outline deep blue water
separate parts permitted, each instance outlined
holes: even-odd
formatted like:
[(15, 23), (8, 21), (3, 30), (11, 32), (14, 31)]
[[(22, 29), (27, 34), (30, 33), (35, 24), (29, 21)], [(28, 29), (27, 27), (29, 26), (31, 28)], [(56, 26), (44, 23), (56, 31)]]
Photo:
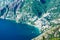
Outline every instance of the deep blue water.
[[(16, 23), (13, 21), (6, 20), (0, 19), (0, 40), (30, 40), (35, 37), (39, 35), (40, 34), (38, 29), (32, 26), (26, 25), (28, 24)], [(34, 33), (32, 33), (33, 30)]]
[(46, 0), (40, 0), (42, 4), (45, 4), (46, 2)]

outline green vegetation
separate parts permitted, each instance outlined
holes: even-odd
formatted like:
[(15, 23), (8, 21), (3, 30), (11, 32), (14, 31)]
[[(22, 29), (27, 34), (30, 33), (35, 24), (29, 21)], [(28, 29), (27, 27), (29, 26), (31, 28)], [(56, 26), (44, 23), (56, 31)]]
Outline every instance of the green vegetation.
[(52, 38), (49, 40), (60, 40), (60, 38)]

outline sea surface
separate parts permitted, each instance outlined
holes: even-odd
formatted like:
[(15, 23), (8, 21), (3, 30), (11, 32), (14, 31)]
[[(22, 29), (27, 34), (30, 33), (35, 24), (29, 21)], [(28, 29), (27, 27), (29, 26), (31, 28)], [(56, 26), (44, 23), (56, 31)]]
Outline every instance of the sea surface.
[(30, 40), (35, 37), (39, 35), (40, 34), (38, 29), (32, 26), (26, 24), (16, 23), (13, 21), (6, 20), (0, 19), (0, 40)]

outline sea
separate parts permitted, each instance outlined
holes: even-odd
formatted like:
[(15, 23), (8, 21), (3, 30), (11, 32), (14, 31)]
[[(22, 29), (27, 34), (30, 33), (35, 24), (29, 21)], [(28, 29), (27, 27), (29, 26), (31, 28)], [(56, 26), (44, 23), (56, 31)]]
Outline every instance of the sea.
[(36, 37), (41, 34), (38, 29), (38, 28), (33, 27), (35, 26), (26, 25), (28, 24), (17, 23), (13, 21), (10, 20), (0, 19), (0, 40), (30, 40), (35, 37)]

